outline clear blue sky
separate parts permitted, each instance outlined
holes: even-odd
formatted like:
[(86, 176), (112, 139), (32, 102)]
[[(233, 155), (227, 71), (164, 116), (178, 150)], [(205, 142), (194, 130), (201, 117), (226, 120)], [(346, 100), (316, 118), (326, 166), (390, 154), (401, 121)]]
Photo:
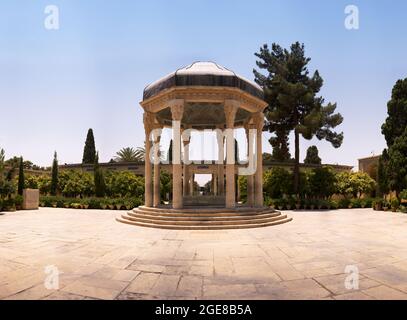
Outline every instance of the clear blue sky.
[[(385, 146), (380, 127), (386, 115), (386, 105), (396, 79), (407, 77), (406, 41), (407, 19), (407, 1), (255, 1), (179, 1), (113, 1), (49, 0), (45, 1), (3, 0), (0, 4), (0, 147), (4, 148), (8, 157), (21, 155), (39, 165), (50, 165), (54, 149), (58, 151), (61, 164), (81, 161), (84, 142), (88, 128), (93, 128), (102, 161), (108, 161), (120, 148), (128, 146), (142, 146), (144, 137), (141, 108), (138, 103), (141, 99), (144, 86), (169, 72), (198, 60), (215, 61), (250, 79), (255, 62), (254, 54), (262, 44), (276, 42), (286, 47), (296, 40), (305, 43), (307, 55), (312, 58), (311, 69), (318, 69), (325, 81), (322, 93), (326, 100), (338, 103), (338, 110), (344, 117), (344, 122), (339, 129), (344, 131), (345, 139), (341, 149), (333, 149), (327, 141), (301, 141), (301, 159), (309, 145), (316, 144), (324, 162), (357, 165), (357, 158), (380, 153)], [(358, 5), (360, 12), (360, 30), (350, 31), (344, 28), (344, 7), (349, 4)], [(60, 12), (60, 29), (51, 31), (44, 28), (44, 7), (50, 4), (58, 5)], [(265, 132), (265, 151), (271, 151)]]

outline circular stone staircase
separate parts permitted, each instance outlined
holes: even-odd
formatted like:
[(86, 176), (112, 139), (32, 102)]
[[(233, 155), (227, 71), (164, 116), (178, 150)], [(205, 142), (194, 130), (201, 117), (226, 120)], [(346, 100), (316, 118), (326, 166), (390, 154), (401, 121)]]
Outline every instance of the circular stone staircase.
[(232, 229), (255, 228), (277, 225), (291, 221), (293, 219), (282, 213), (269, 208), (257, 208), (239, 207), (232, 209), (210, 207), (204, 208), (186, 208), (177, 210), (163, 207), (153, 208), (141, 206), (126, 213), (124, 213), (116, 217), (117, 221), (129, 224), (146, 227), (155, 228), (181, 230), (213, 230)]

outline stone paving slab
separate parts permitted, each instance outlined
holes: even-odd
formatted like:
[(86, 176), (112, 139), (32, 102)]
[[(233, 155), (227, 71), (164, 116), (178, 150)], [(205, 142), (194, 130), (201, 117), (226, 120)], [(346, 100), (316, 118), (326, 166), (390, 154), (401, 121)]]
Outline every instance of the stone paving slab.
[[(407, 299), (407, 215), (387, 212), (376, 212), (370, 209), (303, 212), (286, 212), (295, 219), (291, 223), (258, 229), (200, 231), (151, 229), (122, 224), (115, 221), (116, 211), (57, 209), (42, 208), (37, 211), (7, 213), (0, 216), (0, 299), (139, 299), (336, 299), (340, 300), (371, 299)], [(350, 275), (345, 271), (347, 267), (357, 271), (358, 286), (349, 288), (344, 285)], [(58, 270), (57, 287), (50, 288), (45, 285), (53, 275), (46, 271), (47, 266)]]

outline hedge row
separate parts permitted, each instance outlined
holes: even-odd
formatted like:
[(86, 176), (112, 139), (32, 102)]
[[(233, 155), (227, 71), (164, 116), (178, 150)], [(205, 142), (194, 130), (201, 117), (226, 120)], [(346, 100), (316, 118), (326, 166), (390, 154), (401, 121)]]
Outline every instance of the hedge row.
[(40, 206), (43, 207), (66, 208), (83, 209), (99, 209), (122, 210), (130, 210), (143, 204), (143, 199), (139, 197), (117, 198), (97, 198), (93, 197), (89, 198), (72, 198), (53, 196), (40, 196)]

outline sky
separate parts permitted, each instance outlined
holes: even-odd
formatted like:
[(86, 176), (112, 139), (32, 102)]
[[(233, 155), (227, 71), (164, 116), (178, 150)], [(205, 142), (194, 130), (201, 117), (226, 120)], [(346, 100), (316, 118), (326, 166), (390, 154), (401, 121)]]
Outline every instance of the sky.
[[(254, 55), (263, 44), (277, 43), (286, 48), (296, 41), (304, 42), (307, 56), (312, 58), (309, 67), (312, 72), (317, 69), (325, 81), (320, 94), (328, 101), (337, 103), (337, 111), (343, 115), (345, 122), (336, 130), (345, 132), (342, 148), (334, 149), (327, 141), (301, 140), (301, 161), (305, 156), (307, 146), (317, 145), (324, 163), (356, 165), (359, 158), (381, 153), (386, 144), (380, 128), (386, 116), (386, 105), (396, 80), (407, 77), (406, 41), (407, 19), (407, 1), (339, 1), (264, 0), (238, 1), (234, 0), (200, 1), (186, 0), (158, 1), (34, 0), (1, 0), (0, 5), (0, 147), (5, 149), (7, 157), (21, 156), (43, 166), (51, 165), (54, 149), (58, 152), (59, 163), (76, 163), (81, 161), (87, 130), (93, 128), (101, 161), (109, 161), (120, 148), (144, 146), (144, 131), (142, 121), (142, 109), (139, 104), (145, 86), (171, 72), (195, 61), (214, 61), (253, 81)], [(359, 10), (359, 30), (345, 29), (345, 6), (356, 5)], [(49, 15), (43, 11), (50, 5), (56, 5), (59, 11), (59, 30), (48, 30), (44, 22)], [(209, 151), (201, 148), (198, 142), (193, 158), (203, 154), (210, 158), (215, 147), (205, 143)], [(268, 133), (263, 133), (265, 152), (271, 152)], [(293, 155), (293, 141), (290, 146)]]

